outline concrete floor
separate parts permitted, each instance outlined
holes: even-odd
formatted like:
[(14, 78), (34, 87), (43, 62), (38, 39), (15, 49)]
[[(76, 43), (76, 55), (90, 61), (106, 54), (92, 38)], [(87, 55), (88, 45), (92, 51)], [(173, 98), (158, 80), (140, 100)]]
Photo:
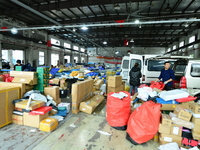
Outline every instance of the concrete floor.
[[(52, 133), (47, 133), (40, 131), (37, 129), (34, 131), (35, 128), (17, 125), (15, 124), (11, 124), (7, 126), (0, 129), (0, 150), (32, 150), (30, 149), (37, 150), (127, 150), (131, 149), (138, 150), (156, 150), (159, 145), (157, 142), (150, 141), (144, 144), (136, 146), (127, 141), (125, 137), (127, 132), (123, 131), (119, 131), (112, 128), (107, 124), (105, 117), (105, 102), (103, 102), (92, 115), (89, 115), (81, 112), (77, 114), (70, 114), (60, 123), (58, 128)], [(112, 135), (105, 135), (101, 133), (97, 132), (98, 130), (106, 132)], [(69, 126), (74, 123), (76, 127)]]

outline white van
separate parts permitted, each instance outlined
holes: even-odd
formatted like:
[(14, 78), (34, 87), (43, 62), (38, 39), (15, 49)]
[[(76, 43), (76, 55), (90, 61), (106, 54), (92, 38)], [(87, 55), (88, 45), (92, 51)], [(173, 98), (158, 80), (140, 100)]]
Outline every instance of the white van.
[[(158, 59), (160, 58), (155, 56), (157, 55), (144, 55), (130, 54), (130, 56), (127, 56), (123, 57), (121, 69), (122, 73), (121, 71), (122, 78), (123, 80), (127, 80), (129, 83), (129, 72), (136, 62), (137, 63), (138, 63), (141, 70), (142, 75), (143, 75), (141, 79), (141, 83), (148, 84), (152, 81), (153, 81), (159, 77), (160, 73), (160, 72), (163, 68), (164, 63), (166, 60), (169, 61), (169, 59)], [(176, 60), (171, 60), (171, 62), (174, 62)]]

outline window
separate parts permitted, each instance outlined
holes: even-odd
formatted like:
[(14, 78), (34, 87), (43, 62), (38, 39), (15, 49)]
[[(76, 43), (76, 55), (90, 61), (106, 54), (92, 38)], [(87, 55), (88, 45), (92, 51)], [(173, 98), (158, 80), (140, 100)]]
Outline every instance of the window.
[(66, 55), (65, 57), (64, 55), (65, 63), (70, 63), (70, 59), (71, 61), (70, 56)]
[(122, 68), (124, 69), (128, 69), (129, 61), (130, 60), (123, 60), (123, 63)]
[(171, 50), (171, 48), (167, 48), (169, 49), (166, 51), (170, 52)]
[(137, 67), (141, 68), (141, 60), (135, 59), (131, 59), (130, 69), (131, 68), (133, 67), (135, 63), (138, 63), (140, 65)]
[(179, 47), (180, 47), (184, 46), (184, 41), (183, 41), (179, 43)]
[[(51, 39), (51, 44), (55, 45), (60, 46), (60, 41), (56, 39), (52, 38)], [(60, 49), (57, 47), (53, 46), (51, 47), (55, 48)]]
[(164, 65), (164, 60), (149, 60), (148, 63), (148, 71), (161, 71), (163, 69)]
[(58, 63), (59, 58), (59, 54), (51, 54), (51, 65), (56, 66)]
[(82, 51), (80, 52), (85, 52), (85, 49), (83, 48), (79, 49)]
[[(195, 36), (191, 36), (189, 39), (189, 43), (191, 43), (195, 41)], [(192, 48), (194, 46), (192, 45), (187, 48)]]
[(71, 48), (71, 44), (67, 43), (64, 42), (64, 47), (67, 48)]
[(180, 64), (176, 66), (175, 69), (175, 73), (182, 74), (184, 74), (185, 70), (185, 69), (187, 65), (181, 64)]
[(191, 76), (194, 77), (200, 77), (200, 64), (192, 64), (191, 71)]
[(73, 46), (73, 49), (78, 51), (79, 49), (79, 47), (77, 46)]
[(44, 65), (44, 52), (41, 52), (40, 50), (39, 55), (39, 65)]
[(78, 57), (74, 57), (74, 63), (78, 63)]
[(174, 45), (173, 48), (174, 51), (176, 49), (176, 45)]

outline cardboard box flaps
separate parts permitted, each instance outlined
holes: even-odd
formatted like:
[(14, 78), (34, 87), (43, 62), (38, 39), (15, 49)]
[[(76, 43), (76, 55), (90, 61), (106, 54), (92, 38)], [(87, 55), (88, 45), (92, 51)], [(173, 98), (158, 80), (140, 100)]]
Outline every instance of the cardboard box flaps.
[[(32, 100), (29, 107), (29, 110), (33, 110), (43, 106), (45, 105), (45, 102), (41, 101)], [(28, 101), (29, 100), (25, 100), (20, 102), (19, 102), (15, 104), (15, 107), (19, 108), (26, 109), (26, 108)]]
[(104, 96), (100, 95), (95, 95), (95, 96), (88, 100), (84, 101), (80, 103), (80, 108), (79, 106), (80, 111), (90, 114), (92, 114), (92, 113), (96, 108), (97, 106), (103, 102), (104, 98)]

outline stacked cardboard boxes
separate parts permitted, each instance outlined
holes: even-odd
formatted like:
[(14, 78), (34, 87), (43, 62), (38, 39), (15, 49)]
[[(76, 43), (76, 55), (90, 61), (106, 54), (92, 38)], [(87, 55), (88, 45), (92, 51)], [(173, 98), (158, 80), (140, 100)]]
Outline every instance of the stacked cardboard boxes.
[(26, 92), (30, 90), (32, 90), (33, 86), (33, 85), (37, 85), (38, 81), (37, 74), (36, 72), (16, 71), (12, 71), (10, 72), (10, 76), (14, 77), (15, 78), (11, 81), (14, 83), (22, 83), (26, 84), (27, 87), (25, 87)]
[(49, 86), (49, 67), (37, 67), (38, 79), (38, 84), (33, 88), (36, 90), (38, 90), (42, 93), (44, 93), (44, 88)]
[(160, 135), (159, 137), (160, 141), (159, 141), (161, 145), (164, 144), (174, 142), (178, 143), (179, 146), (183, 146), (183, 143), (184, 135), (182, 135), (184, 127), (185, 128), (192, 129), (193, 127), (193, 123), (191, 122), (190, 121), (192, 117), (192, 113), (188, 110), (182, 107), (178, 106), (177, 106), (172, 114), (171, 112), (170, 115), (164, 114), (162, 114), (161, 123), (159, 127), (159, 131)]
[(109, 76), (108, 78), (108, 82), (107, 93), (114, 92), (119, 92), (124, 90), (123, 87), (124, 87), (123, 84), (122, 80), (122, 76)]
[(192, 130), (192, 134), (194, 139), (196, 140), (200, 140), (200, 105), (196, 103), (190, 103), (189, 108), (190, 106), (190, 110), (193, 112), (193, 116), (192, 121), (194, 124), (194, 128)]
[(1, 87), (0, 90), (0, 115), (1, 113), (0, 118), (0, 128), (12, 122), (12, 113), (14, 109), (14, 107), (12, 103), (13, 100), (18, 99), (21, 97), (20, 88), (18, 87)]
[(48, 95), (52, 97), (54, 101), (58, 104), (61, 102), (60, 95), (60, 91), (58, 86), (53, 86), (51, 87), (45, 87), (44, 90), (44, 95), (47, 96)]

